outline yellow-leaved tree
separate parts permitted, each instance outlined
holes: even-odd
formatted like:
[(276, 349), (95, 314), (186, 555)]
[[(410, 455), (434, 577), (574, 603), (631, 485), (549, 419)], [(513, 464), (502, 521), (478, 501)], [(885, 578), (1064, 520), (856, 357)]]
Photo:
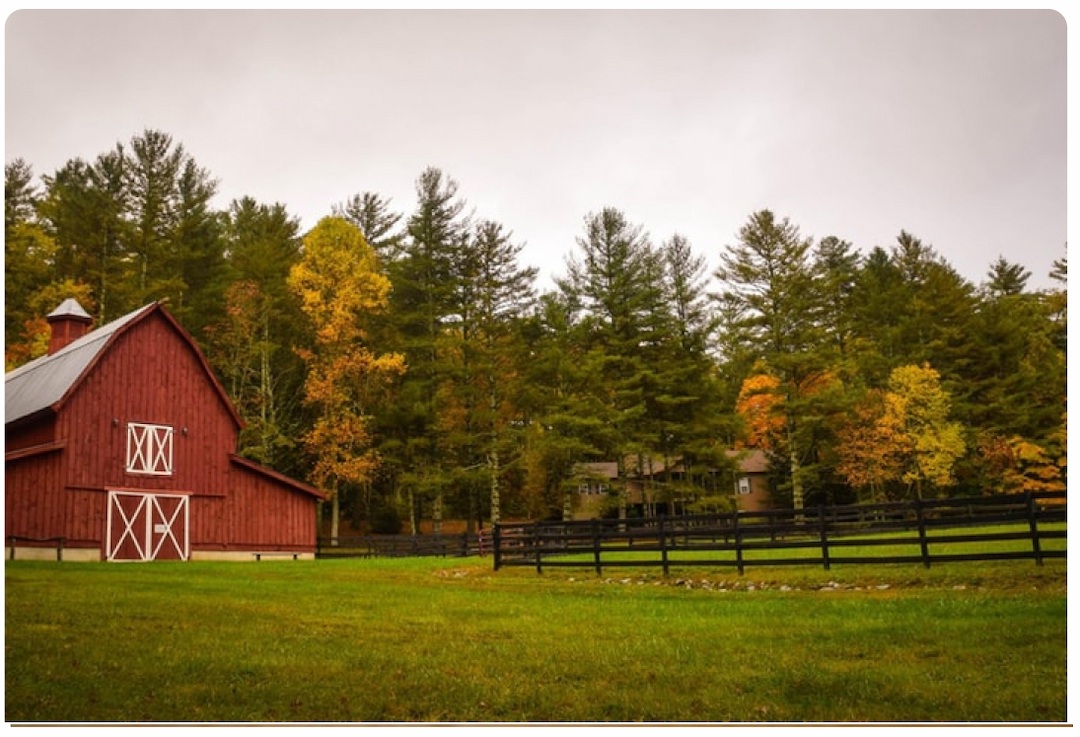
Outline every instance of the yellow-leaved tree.
[(890, 374), (886, 396), (886, 413), (901, 429), (908, 442), (908, 453), (901, 478), (910, 488), (914, 488), (916, 497), (921, 499), (925, 483), (938, 488), (954, 485), (953, 466), (965, 449), (961, 424), (948, 420), (951, 409), (951, 398), (941, 386), (939, 373), (927, 364), (922, 366), (909, 365), (896, 368)]
[(902, 482), (916, 498), (922, 498), (926, 487), (944, 488), (954, 484), (953, 467), (965, 450), (961, 424), (949, 420), (951, 398), (941, 386), (939, 373), (928, 364), (899, 366), (891, 372), (885, 392), (871, 391), (859, 405), (847, 426), (840, 434), (838, 471), (854, 486), (869, 489), (874, 500), (880, 499), (891, 483)]
[(378, 269), (375, 252), (366, 241), (360, 230), (343, 218), (329, 217), (322, 219), (303, 239), (303, 258), (291, 268), (288, 283), (312, 325), (314, 336), (313, 347), (297, 350), (307, 365), (304, 402), (318, 410), (312, 429), (301, 439), (314, 460), (311, 480), (326, 493), (332, 504), (330, 539), (337, 541), (340, 521), (340, 494), (345, 484), (366, 484), (372, 479), (379, 462), (369, 428), (371, 406), (405, 370), (404, 357), (395, 353), (376, 354), (368, 344), (367, 324), (371, 316), (386, 309), (391, 284)]

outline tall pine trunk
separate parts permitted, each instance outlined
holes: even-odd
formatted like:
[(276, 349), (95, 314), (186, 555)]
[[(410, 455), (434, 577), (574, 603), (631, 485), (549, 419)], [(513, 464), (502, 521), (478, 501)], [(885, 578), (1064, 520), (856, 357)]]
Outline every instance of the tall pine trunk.
[(794, 435), (793, 422), (789, 418), (788, 429), (788, 438), (790, 465), (792, 480), (793, 508), (800, 511), (804, 508), (804, 495), (801, 477), (801, 472), (798, 452)]
[(499, 524), (501, 518), (500, 477), (500, 458), (497, 450), (493, 448), (488, 455), (488, 462), (491, 475), (490, 490), (490, 507), (491, 525)]

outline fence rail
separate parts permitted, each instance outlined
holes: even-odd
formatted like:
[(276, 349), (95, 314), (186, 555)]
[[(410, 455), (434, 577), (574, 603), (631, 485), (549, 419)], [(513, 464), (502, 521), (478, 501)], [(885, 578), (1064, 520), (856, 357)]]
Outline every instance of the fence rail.
[[(1031, 559), (1041, 566), (1044, 558), (1066, 557), (1066, 492), (1034, 492), (1010, 496), (944, 499), (708, 515), (612, 520), (502, 524), (493, 527), (492, 551), (496, 570), (506, 566), (565, 567), (593, 567), (599, 575), (604, 567), (661, 566), (666, 574), (672, 566), (736, 567), (741, 575), (747, 566), (819, 565), (828, 570), (832, 564), (915, 563), (927, 567), (936, 562), (1019, 559)], [(1062, 541), (1047, 548), (1042, 544), (1046, 541)]]
[(29, 547), (48, 549), (55, 548), (57, 561), (62, 561), (64, 549), (66, 542), (66, 537), (33, 537), (9, 535), (7, 538), (8, 542), (8, 560), (15, 560), (17, 550), (20, 542), (29, 543)]
[(368, 535), (331, 538), (319, 537), (317, 543), (316, 558), (416, 557), (420, 556), (443, 557), (463, 557), (487, 554), (490, 550), (490, 535), (462, 533), (456, 534), (402, 535)]

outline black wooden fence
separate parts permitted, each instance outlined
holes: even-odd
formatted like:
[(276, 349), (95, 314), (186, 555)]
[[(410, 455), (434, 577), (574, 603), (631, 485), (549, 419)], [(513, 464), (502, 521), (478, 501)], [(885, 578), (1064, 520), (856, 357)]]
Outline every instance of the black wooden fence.
[(327, 537), (318, 537), (316, 557), (324, 559), (337, 558), (409, 557), (426, 556), (449, 557), (461, 557), (489, 554), (491, 535), (460, 533), (455, 534), (399, 535), (368, 535), (331, 538)]
[(8, 541), (8, 560), (15, 560), (17, 547), (19, 543), (30, 543), (32, 547), (47, 549), (55, 548), (57, 561), (62, 561), (64, 549), (66, 542), (66, 537), (47, 537), (43, 538), (9, 535), (7, 539)]
[(604, 567), (661, 566), (666, 575), (672, 566), (736, 567), (741, 575), (747, 566), (819, 565), (828, 570), (832, 564), (913, 563), (928, 567), (934, 562), (1021, 559), (1032, 559), (1040, 566), (1045, 558), (1066, 558), (1066, 492), (1037, 492), (1007, 496), (943, 499), (707, 515), (611, 520), (501, 524), (493, 528), (492, 551), (496, 570), (505, 566), (534, 566), (539, 573), (545, 567), (592, 567), (599, 575)]

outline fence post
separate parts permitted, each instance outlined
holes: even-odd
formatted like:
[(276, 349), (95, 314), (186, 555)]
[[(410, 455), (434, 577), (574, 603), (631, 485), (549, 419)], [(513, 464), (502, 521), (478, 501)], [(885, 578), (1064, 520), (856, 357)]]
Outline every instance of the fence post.
[(819, 505), (818, 510), (819, 520), (820, 536), (822, 555), (824, 570), (830, 570), (830, 562), (827, 535), (827, 528), (825, 506)]
[(601, 563), (600, 527), (600, 521), (594, 518), (591, 525), (592, 531), (592, 537), (595, 569), (597, 576), (601, 575), (602, 568)]
[(535, 555), (536, 570), (538, 574), (542, 572), (542, 556), (540, 542), (540, 522), (538, 521), (534, 523), (533, 540)]
[(924, 511), (923, 508), (923, 503), (921, 499), (916, 499), (915, 504), (922, 560), (925, 568), (930, 569), (930, 561)]
[(1034, 497), (1031, 491), (1027, 491), (1025, 495), (1034, 556), (1038, 566), (1042, 566), (1043, 562), (1037, 522), (1037, 512)]
[(494, 570), (497, 571), (500, 569), (501, 561), (501, 524), (496, 523), (493, 527), (492, 534), (492, 544), (493, 562)]
[(733, 514), (733, 534), (735, 545), (737, 568), (740, 575), (744, 575), (744, 565), (742, 551), (742, 536), (739, 524), (739, 512), (737, 509)]
[(666, 577), (669, 573), (668, 555), (666, 542), (665, 519), (665, 515), (660, 515), (658, 519), (658, 531), (660, 543), (663, 575)]
[(16, 552), (16, 546), (17, 538), (13, 534), (10, 538), (10, 560), (15, 560)]

